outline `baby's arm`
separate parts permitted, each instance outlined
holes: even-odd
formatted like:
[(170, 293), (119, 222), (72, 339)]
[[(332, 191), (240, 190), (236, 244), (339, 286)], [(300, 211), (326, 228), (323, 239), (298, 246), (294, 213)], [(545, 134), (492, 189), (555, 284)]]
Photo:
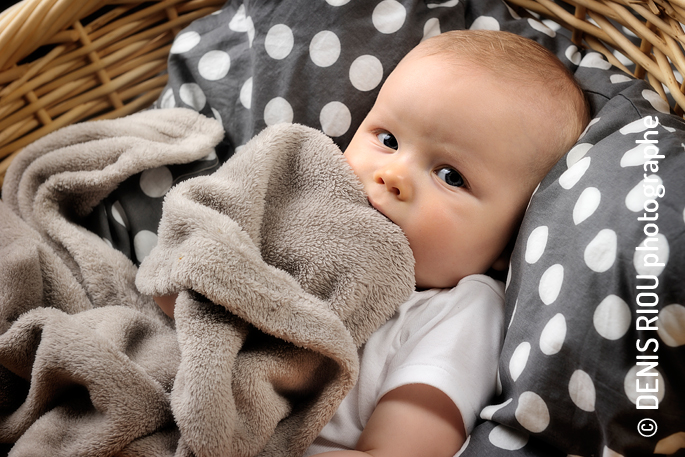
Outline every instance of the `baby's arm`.
[(451, 457), (460, 449), (466, 438), (465, 429), (459, 409), (448, 396), (435, 387), (424, 384), (410, 384), (396, 388), (383, 396), (376, 407), (363, 431), (354, 451), (334, 451), (321, 454), (316, 457), (380, 457), (384, 456), (395, 457), (409, 456)]

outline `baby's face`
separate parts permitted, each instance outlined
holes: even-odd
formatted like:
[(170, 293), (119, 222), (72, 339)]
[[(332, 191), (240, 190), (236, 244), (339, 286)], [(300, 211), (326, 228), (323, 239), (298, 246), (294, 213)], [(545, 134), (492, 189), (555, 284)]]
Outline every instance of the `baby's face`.
[(456, 67), (447, 63), (439, 56), (416, 56), (403, 60), (383, 86), (374, 106), (359, 128), (345, 152), (345, 157), (362, 183), (371, 205), (403, 229), (415, 257), (415, 275), (418, 288), (451, 287), (468, 274), (484, 273), (492, 266), (506, 267), (506, 260), (499, 257), (519, 223), (536, 183), (532, 183), (529, 165), (535, 156), (548, 149), (553, 125), (535, 110), (523, 108), (510, 94), (511, 88), (506, 88), (485, 70)]

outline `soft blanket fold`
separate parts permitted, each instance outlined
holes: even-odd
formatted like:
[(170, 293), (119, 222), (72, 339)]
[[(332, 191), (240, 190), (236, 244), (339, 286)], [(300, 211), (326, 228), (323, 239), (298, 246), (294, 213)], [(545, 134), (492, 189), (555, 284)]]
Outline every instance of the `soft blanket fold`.
[[(0, 442), (15, 443), (10, 455), (56, 455), (297, 456), (305, 450), (357, 379), (357, 349), (413, 290), (412, 254), (401, 230), (368, 205), (360, 185), (337, 148), (324, 134), (298, 125), (281, 125), (265, 129), (212, 176), (195, 178), (175, 186), (166, 196), (158, 244), (138, 270), (125, 256), (72, 221), (83, 216), (123, 180), (143, 169), (204, 158), (223, 137), (221, 125), (192, 111), (178, 108), (143, 112), (123, 119), (82, 124), (65, 128), (27, 147), (14, 161), (7, 175), (0, 204), (0, 413)], [(160, 312), (149, 295), (178, 293), (175, 324)]]

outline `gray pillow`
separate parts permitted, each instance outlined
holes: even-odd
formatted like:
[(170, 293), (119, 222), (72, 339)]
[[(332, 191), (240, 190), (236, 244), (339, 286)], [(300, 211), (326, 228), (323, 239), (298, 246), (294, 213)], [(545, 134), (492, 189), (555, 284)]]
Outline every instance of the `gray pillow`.
[(559, 39), (547, 47), (580, 64), (574, 73), (585, 90), (593, 109), (593, 121), (576, 145), (549, 173), (532, 198), (517, 239), (506, 288), (507, 331), (498, 369), (502, 393), (480, 415), (486, 421), (477, 427), (462, 452), (463, 456), (537, 455), (590, 455), (617, 456), (685, 453), (685, 325), (685, 124), (681, 118), (668, 113), (668, 106), (646, 82), (635, 80), (609, 65), (597, 52), (574, 53)]

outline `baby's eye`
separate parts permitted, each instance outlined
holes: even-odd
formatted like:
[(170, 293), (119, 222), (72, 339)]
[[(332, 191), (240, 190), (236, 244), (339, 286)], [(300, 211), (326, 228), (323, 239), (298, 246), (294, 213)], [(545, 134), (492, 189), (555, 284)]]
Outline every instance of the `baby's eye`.
[(391, 149), (396, 150), (398, 149), (398, 143), (395, 137), (391, 134), (387, 132), (382, 132), (377, 135), (377, 137), (381, 143), (382, 144), (387, 147)]
[(450, 167), (442, 167), (436, 171), (437, 176), (444, 181), (450, 186), (457, 187), (461, 187), (465, 186), (465, 181), (459, 172), (454, 169)]

